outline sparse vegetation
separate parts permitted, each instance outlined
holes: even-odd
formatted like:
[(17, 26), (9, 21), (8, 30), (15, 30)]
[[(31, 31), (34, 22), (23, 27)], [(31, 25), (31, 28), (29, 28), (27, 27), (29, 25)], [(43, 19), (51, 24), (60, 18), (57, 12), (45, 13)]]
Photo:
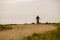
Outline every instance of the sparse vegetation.
[[(12, 24), (13, 25), (13, 27), (15, 26), (16, 28), (14, 29), (14, 28), (13, 28), (15, 31), (12, 31), (12, 33), (10, 32), (11, 34), (14, 34), (15, 31), (16, 31), (16, 33), (19, 35), (20, 33), (19, 32), (21, 28), (21, 26), (25, 28), (27, 28), (27, 27), (31, 28), (32, 25), (32, 28), (34, 29), (35, 28), (35, 25), (36, 25), (36, 27), (43, 25), (42, 27), (39, 28), (46, 27), (46, 25), (49, 25), (49, 27), (51, 27), (52, 28), (53, 26), (51, 27), (51, 25), (55, 25), (57, 27), (57, 30), (53, 30), (53, 31), (47, 31), (47, 32), (41, 34), (41, 33), (39, 33), (39, 30), (38, 33), (34, 33), (30, 35), (24, 36), (22, 35), (23, 36), (22, 39), (20, 38), (20, 40), (60, 40), (60, 23), (57, 24), (57, 23), (50, 23), (50, 24), (45, 24), (44, 22), (43, 24), (41, 23), (40, 25), (36, 25), (36, 24), (33, 25), (31, 24), (30, 26), (28, 23), (27, 25), (17, 25), (17, 27), (15, 25)], [(8, 25), (8, 24), (7, 25), (0, 25), (0, 31), (2, 31), (2, 30), (9, 30), (10, 31), (9, 29), (12, 29), (11, 24)], [(27, 30), (24, 30), (24, 32), (23, 31), (21, 31), (22, 33), (21, 34), (23, 34), (24, 32), (28, 32), (29, 30), (27, 31)], [(33, 32), (33, 30), (30, 31)], [(15, 40), (16, 37), (14, 39)], [(45, 30), (45, 29), (42, 29)], [(20, 26), (18, 27), (18, 26)], [(26, 26), (28, 26), (26, 27)], [(34, 26), (34, 28), (33, 27)], [(18, 28), (20, 28), (18, 29)], [(15, 29), (17, 29), (15, 30)], [(8, 33), (8, 31), (7, 32)], [(15, 34), (15, 35), (17, 35)], [(12, 37), (12, 35), (11, 36)], [(7, 36), (7, 37), (9, 37)], [(25, 26), (25, 27), (24, 26)], [(17, 30), (17, 31), (16, 30)], [(3, 33), (3, 32), (2, 33)], [(5, 32), (4, 32), (5, 33)], [(29, 33), (28, 33), (29, 34)], [(21, 36), (20, 36), (21, 37)], [(13, 39), (13, 38), (12, 39)]]
[(54, 25), (58, 26), (57, 27), (57, 39), (60, 40), (60, 23)]
[(13, 28), (9, 26), (11, 25), (1, 25), (0, 23), (0, 31), (7, 30), (9, 30)]
[(57, 26), (57, 30), (52, 31), (44, 33), (45, 34), (35, 33), (30, 36), (24, 37), (23, 36), (22, 40), (60, 40), (60, 23), (50, 23), (53, 25)]
[(35, 33), (30, 36), (25, 37), (24, 36), (22, 40), (57, 40), (57, 35), (56, 37), (57, 33), (56, 31), (50, 31), (52, 32), (48, 32), (43, 34)]

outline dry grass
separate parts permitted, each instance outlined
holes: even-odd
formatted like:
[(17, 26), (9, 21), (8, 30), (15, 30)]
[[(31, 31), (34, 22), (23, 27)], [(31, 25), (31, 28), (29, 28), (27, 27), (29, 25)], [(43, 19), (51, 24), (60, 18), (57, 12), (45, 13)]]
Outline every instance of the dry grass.
[(56, 27), (52, 25), (34, 25), (36, 24), (32, 25), (33, 24), (28, 25), (24, 25), (20, 24), (22, 25), (14, 25), (10, 26), (14, 29), (5, 31), (0, 31), (0, 40), (21, 40), (19, 39), (25, 36), (32, 35), (34, 33), (42, 33), (40, 34), (47, 32), (47, 31), (51, 31), (56, 29)]

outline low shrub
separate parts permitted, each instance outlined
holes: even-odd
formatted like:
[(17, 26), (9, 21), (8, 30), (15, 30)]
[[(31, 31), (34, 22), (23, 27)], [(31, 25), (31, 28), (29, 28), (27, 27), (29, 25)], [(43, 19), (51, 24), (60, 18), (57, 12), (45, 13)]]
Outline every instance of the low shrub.
[(0, 25), (0, 31), (7, 30), (9, 30), (13, 28), (7, 25)]

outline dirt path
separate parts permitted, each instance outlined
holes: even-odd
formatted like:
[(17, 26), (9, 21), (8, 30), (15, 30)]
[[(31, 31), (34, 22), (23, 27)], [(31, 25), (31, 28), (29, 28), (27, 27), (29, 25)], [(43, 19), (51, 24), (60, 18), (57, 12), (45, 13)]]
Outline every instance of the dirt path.
[(34, 33), (45, 33), (47, 31), (51, 31), (55, 29), (56, 29), (56, 27), (52, 25), (16, 25), (11, 27), (13, 27), (13, 29), (12, 30), (2, 31), (0, 31), (0, 40), (20, 40), (21, 37), (33, 34)]

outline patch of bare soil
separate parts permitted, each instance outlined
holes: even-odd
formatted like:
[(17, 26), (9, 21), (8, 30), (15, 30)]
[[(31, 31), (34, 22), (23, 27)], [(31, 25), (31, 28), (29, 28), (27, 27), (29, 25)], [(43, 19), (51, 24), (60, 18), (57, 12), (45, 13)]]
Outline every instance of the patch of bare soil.
[(48, 31), (51, 31), (56, 29), (56, 27), (52, 25), (17, 25), (13, 26), (10, 26), (14, 28), (11, 30), (4, 31), (0, 31), (0, 40), (20, 40), (20, 38), (22, 38), (24, 36), (32, 35), (34, 33), (44, 33)]

